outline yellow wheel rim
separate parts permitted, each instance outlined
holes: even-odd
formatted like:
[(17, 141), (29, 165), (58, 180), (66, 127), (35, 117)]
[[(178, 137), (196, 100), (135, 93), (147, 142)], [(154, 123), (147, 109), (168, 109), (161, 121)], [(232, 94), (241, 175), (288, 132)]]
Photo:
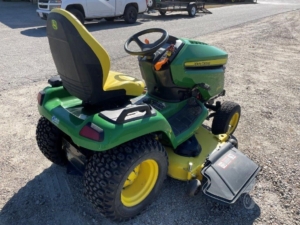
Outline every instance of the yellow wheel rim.
[(144, 161), (137, 166), (135, 168), (129, 175), (123, 186), (123, 189), (121, 193), (121, 200), (124, 205), (128, 207), (132, 207), (137, 205), (140, 203), (149, 195), (153, 188), (156, 183), (158, 177), (159, 169), (158, 165), (155, 160), (149, 159)]
[(238, 112), (236, 112), (231, 119), (229, 123), (229, 125), (228, 130), (226, 134), (229, 135), (233, 133), (237, 126), (239, 119), (240, 116)]

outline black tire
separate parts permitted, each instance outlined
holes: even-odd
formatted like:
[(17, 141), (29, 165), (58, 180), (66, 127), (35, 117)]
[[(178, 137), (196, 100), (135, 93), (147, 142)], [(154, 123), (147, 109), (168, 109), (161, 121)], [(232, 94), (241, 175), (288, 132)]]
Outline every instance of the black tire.
[(160, 15), (165, 16), (166, 12), (165, 10), (159, 10)]
[(105, 20), (109, 22), (113, 22), (115, 19), (115, 17), (108, 17), (103, 19), (105, 19)]
[[(104, 216), (115, 221), (126, 221), (140, 214), (148, 205), (152, 203), (159, 193), (167, 174), (168, 166), (168, 160), (166, 152), (163, 146), (151, 136), (143, 136), (119, 146), (106, 152), (94, 154), (87, 162), (84, 178), (85, 195), (100, 212)], [(123, 200), (126, 191), (130, 191), (130, 186), (135, 187), (141, 187), (140, 183), (141, 177), (152, 177), (146, 175), (148, 170), (150, 171), (149, 167), (142, 165), (146, 162), (156, 163), (157, 167), (157, 180), (151, 181), (153, 186), (149, 190), (145, 197), (135, 204), (127, 207)], [(134, 197), (127, 197), (127, 199), (136, 199), (138, 194), (143, 189), (135, 189)], [(137, 175), (133, 179), (130, 177), (133, 173)], [(150, 184), (148, 179), (143, 186)], [(128, 181), (132, 183), (127, 186), (125, 186)], [(137, 167), (142, 168), (137, 171), (135, 171)], [(133, 184), (139, 184), (137, 186)]]
[(126, 23), (131, 24), (135, 23), (137, 19), (138, 15), (138, 11), (137, 10), (134, 6), (130, 5), (128, 6), (127, 6), (124, 12), (124, 19)]
[(80, 10), (73, 8), (67, 10), (74, 15), (83, 25), (84, 23), (84, 21), (85, 19), (83, 14)]
[(191, 4), (193, 5), (189, 5), (188, 8), (188, 13), (190, 17), (194, 17), (195, 16), (197, 12), (197, 8), (195, 4)]
[(41, 117), (38, 122), (36, 132), (36, 138), (37, 144), (40, 150), (47, 159), (56, 164), (61, 166), (65, 166), (67, 163), (67, 158), (65, 153), (62, 148), (62, 132), (54, 125), (48, 120), (44, 117)]
[(244, 208), (249, 209), (247, 210), (252, 209), (254, 208), (256, 204), (252, 197), (248, 194), (250, 193), (244, 193), (239, 197), (242, 199)]
[[(212, 123), (212, 130), (211, 128), (212, 133), (216, 135), (221, 134), (225, 134), (232, 135), (234, 132), (236, 128), (240, 118), (241, 110), (240, 105), (236, 103), (228, 101), (226, 101), (221, 105), (220, 109), (217, 110)], [(233, 120), (234, 124), (231, 129), (229, 126), (232, 121), (233, 118), (234, 122)]]

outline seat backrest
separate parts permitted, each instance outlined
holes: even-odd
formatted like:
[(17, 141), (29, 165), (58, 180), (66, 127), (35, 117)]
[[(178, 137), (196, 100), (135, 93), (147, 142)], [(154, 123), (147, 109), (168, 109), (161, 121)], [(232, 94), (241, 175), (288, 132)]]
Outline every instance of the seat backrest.
[(58, 73), (62, 80), (63, 85), (71, 95), (75, 96), (89, 104), (96, 104), (100, 102), (103, 95), (103, 84), (105, 84), (110, 68), (110, 59), (106, 51), (98, 42), (76, 18), (76, 17), (67, 11), (62, 9), (53, 9), (49, 15), (47, 21), (47, 34), (51, 51)]

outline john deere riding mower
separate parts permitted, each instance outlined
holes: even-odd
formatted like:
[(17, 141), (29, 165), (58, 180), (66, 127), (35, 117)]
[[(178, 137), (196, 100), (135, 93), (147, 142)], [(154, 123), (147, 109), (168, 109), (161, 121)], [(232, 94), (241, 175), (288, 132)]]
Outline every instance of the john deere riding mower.
[[(51, 78), (48, 87), (38, 93), (38, 109), (41, 116), (37, 126), (36, 137), (38, 146), (44, 155), (54, 163), (63, 166), (71, 165), (83, 174), (85, 195), (103, 215), (113, 220), (122, 221), (132, 218), (145, 209), (157, 196), (167, 175), (178, 180), (189, 181), (187, 187), (189, 194), (194, 195), (202, 189), (204, 194), (220, 202), (232, 204), (243, 194), (251, 190), (259, 167), (237, 149), (237, 141), (232, 135), (236, 128), (240, 117), (240, 106), (234, 102), (214, 103), (216, 97), (225, 95), (224, 84), (224, 76), (227, 53), (217, 48), (198, 41), (170, 36), (165, 30), (157, 28), (144, 30), (134, 35), (127, 40), (124, 47), (127, 53), (137, 56), (141, 74), (145, 82), (119, 72), (110, 71), (110, 59), (106, 51), (74, 16), (62, 9), (55, 9), (50, 14), (47, 21), (47, 34), (51, 51), (59, 76)], [(153, 32), (160, 33), (160, 38), (152, 43), (147, 40), (141, 41), (139, 37)], [(131, 41), (139, 45), (140, 51), (132, 51)], [(203, 125), (204, 120), (213, 119), (211, 128)]]

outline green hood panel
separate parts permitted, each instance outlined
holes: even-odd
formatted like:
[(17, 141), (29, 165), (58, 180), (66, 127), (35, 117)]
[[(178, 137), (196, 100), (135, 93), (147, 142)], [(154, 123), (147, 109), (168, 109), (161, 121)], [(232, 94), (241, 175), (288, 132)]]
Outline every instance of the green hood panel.
[(171, 70), (173, 81), (176, 86), (187, 88), (191, 88), (195, 85), (201, 83), (207, 83), (210, 87), (210, 91), (201, 90), (201, 93), (205, 100), (207, 100), (223, 91), (224, 87), (224, 73), (225, 71), (223, 65), (227, 64), (227, 60), (228, 56), (227, 53), (213, 46), (200, 42), (182, 38), (181, 41), (183, 41), (184, 45), (174, 60), (171, 64)]

